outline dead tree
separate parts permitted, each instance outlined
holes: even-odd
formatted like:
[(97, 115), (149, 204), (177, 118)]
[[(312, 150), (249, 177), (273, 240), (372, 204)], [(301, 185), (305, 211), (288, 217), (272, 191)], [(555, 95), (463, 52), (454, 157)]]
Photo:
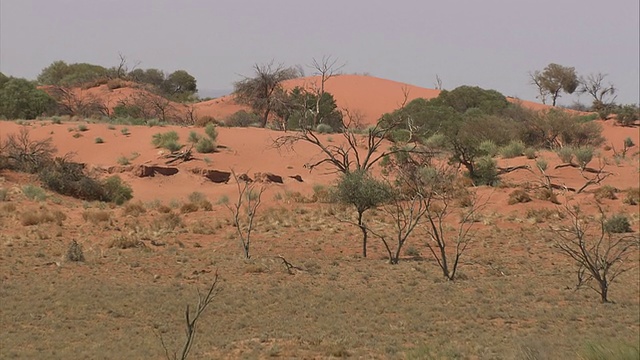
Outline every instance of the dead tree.
[(198, 290), (197, 294), (198, 296), (198, 303), (193, 314), (188, 304), (186, 307), (185, 315), (186, 325), (186, 337), (185, 342), (179, 354), (175, 350), (171, 355), (161, 335), (159, 337), (167, 359), (168, 360), (183, 360), (187, 359), (193, 345), (197, 329), (196, 325), (201, 316), (213, 300), (218, 291), (218, 274), (217, 270), (214, 279), (211, 285), (208, 289), (206, 293), (202, 293)]
[[(391, 203), (384, 207), (385, 211), (393, 219), (393, 235), (387, 235), (384, 233), (370, 229), (371, 233), (382, 241), (388, 254), (390, 264), (399, 264), (401, 250), (413, 232), (426, 214), (428, 210), (421, 194), (414, 194), (409, 197), (396, 194)], [(392, 249), (392, 240), (395, 244), (395, 249)]]
[(233, 215), (233, 223), (236, 228), (245, 259), (250, 259), (250, 248), (252, 231), (254, 230), (254, 222), (257, 210), (261, 203), (261, 198), (266, 188), (262, 186), (259, 190), (255, 190), (256, 182), (242, 181), (237, 175), (233, 170), (232, 175), (237, 184), (238, 200), (232, 205), (227, 202), (225, 205)]
[(578, 90), (578, 94), (589, 94), (593, 99), (593, 110), (597, 111), (612, 107), (615, 103), (617, 96), (615, 94), (617, 90), (614, 85), (610, 83), (607, 86), (603, 83), (608, 74), (598, 73), (588, 75), (587, 78), (580, 78), (580, 86)]
[(316, 102), (315, 111), (313, 119), (313, 125), (314, 127), (320, 123), (320, 103), (325, 92), (325, 85), (327, 81), (333, 77), (340, 75), (340, 70), (346, 65), (344, 64), (337, 65), (338, 59), (330, 56), (323, 56), (321, 60), (313, 59), (310, 66), (314, 71), (314, 75), (320, 76), (320, 87), (315, 86), (313, 90), (316, 96)]
[(460, 210), (458, 224), (453, 230), (449, 230), (451, 219), (456, 213), (453, 208), (454, 202), (460, 194), (460, 188), (455, 184), (456, 172), (451, 168), (444, 167), (439, 169), (434, 169), (427, 183), (428, 187), (422, 200), (426, 209), (426, 221), (425, 229), (427, 236), (426, 245), (442, 271), (444, 277), (450, 281), (455, 281), (461, 258), (473, 239), (471, 231), (475, 223), (477, 214), (485, 207), (489, 199), (482, 201), (474, 195), (470, 196), (471, 200), (469, 206)]
[(574, 260), (578, 268), (576, 289), (586, 286), (599, 294), (602, 303), (610, 302), (608, 295), (610, 286), (619, 275), (632, 269), (638, 264), (631, 255), (639, 247), (638, 234), (630, 235), (613, 234), (607, 231), (605, 225), (607, 218), (603, 209), (598, 206), (600, 216), (597, 220), (597, 228), (592, 229), (589, 221), (577, 206), (564, 205), (564, 212), (571, 223), (567, 226), (550, 228), (550, 235), (560, 252)]
[(340, 134), (343, 139), (338, 143), (331, 143), (323, 141), (311, 128), (303, 127), (299, 131), (278, 137), (274, 142), (275, 148), (291, 148), (299, 142), (312, 144), (320, 150), (322, 159), (305, 165), (310, 171), (323, 164), (327, 164), (334, 168), (336, 172), (345, 174), (355, 170), (362, 170), (367, 171), (375, 164), (386, 156), (401, 152), (406, 152), (416, 150), (417, 146), (411, 146), (407, 148), (391, 147), (384, 149), (385, 141), (393, 130), (398, 127), (399, 122), (386, 123), (380, 122), (368, 129), (364, 135), (360, 135), (351, 125), (351, 118), (347, 116), (349, 120), (344, 126)]

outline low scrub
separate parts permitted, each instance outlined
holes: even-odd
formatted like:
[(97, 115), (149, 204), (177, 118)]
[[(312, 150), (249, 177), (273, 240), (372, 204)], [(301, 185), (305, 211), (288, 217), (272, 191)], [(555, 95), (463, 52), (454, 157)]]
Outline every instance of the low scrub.
[(600, 201), (606, 199), (610, 200), (614, 200), (617, 199), (616, 193), (618, 192), (618, 189), (610, 185), (604, 185), (594, 191), (594, 196), (597, 201)]
[(62, 225), (63, 221), (68, 217), (62, 212), (58, 210), (54, 210), (52, 211), (45, 207), (42, 207), (37, 209), (28, 209), (20, 215), (20, 221), (23, 226), (28, 226), (37, 225), (45, 223), (55, 223), (58, 225)]
[(519, 141), (513, 141), (508, 144), (501, 149), (500, 152), (503, 158), (514, 158), (523, 155), (524, 151), (526, 147), (524, 143), (523, 142), (518, 140)]
[(515, 190), (509, 194), (508, 204), (513, 205), (519, 203), (524, 203), (529, 202), (532, 200), (530, 195), (525, 191), (521, 189), (516, 189), (518, 190)]
[(229, 127), (248, 127), (255, 123), (260, 123), (260, 118), (257, 114), (246, 112), (245, 110), (241, 110), (229, 116), (224, 120), (224, 124)]
[(640, 188), (631, 188), (626, 191), (625, 196), (622, 200), (624, 204), (631, 205), (636, 205), (640, 204)]
[(154, 134), (152, 138), (152, 144), (157, 148), (163, 148), (173, 152), (180, 150), (183, 146), (178, 143), (179, 135), (174, 131), (168, 131), (170, 132), (160, 133)]
[(613, 233), (623, 233), (632, 232), (631, 226), (628, 217), (624, 214), (616, 214), (608, 218), (604, 223), (604, 228), (606, 232)]

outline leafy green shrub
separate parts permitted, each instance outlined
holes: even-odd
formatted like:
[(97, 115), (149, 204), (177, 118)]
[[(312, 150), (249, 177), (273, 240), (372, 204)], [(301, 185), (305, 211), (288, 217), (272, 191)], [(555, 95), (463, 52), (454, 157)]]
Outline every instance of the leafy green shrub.
[(190, 143), (195, 144), (200, 140), (201, 136), (194, 131), (191, 131), (187, 140)]
[(196, 144), (196, 150), (200, 153), (211, 153), (215, 151), (216, 149), (216, 145), (212, 140), (208, 138), (203, 137), (199, 139), (199, 140)]
[(430, 147), (437, 148), (442, 148), (446, 147), (447, 139), (446, 135), (439, 133), (437, 133), (430, 136), (430, 137), (426, 139), (425, 144), (426, 145)]
[(630, 137), (628, 137), (624, 139), (623, 144), (624, 147), (627, 148), (633, 147), (635, 145), (633, 141)]
[(560, 159), (563, 163), (571, 163), (574, 154), (574, 150), (573, 148), (568, 146), (564, 146), (556, 151), (556, 153)]
[(623, 214), (616, 214), (605, 220), (604, 227), (605, 231), (612, 233), (626, 233), (632, 231), (630, 223), (627, 215)]
[(629, 105), (625, 105), (620, 107), (616, 112), (616, 119), (619, 124), (623, 126), (631, 126), (634, 122), (640, 118), (640, 108), (636, 105), (631, 104)]
[(248, 127), (255, 123), (260, 123), (260, 118), (257, 114), (246, 112), (245, 110), (241, 110), (227, 117), (224, 122), (226, 126), (233, 127)]
[(178, 142), (180, 136), (174, 131), (170, 131), (165, 133), (158, 133), (153, 135), (152, 140), (152, 144), (157, 148), (164, 148), (172, 152), (179, 151), (182, 147)]
[(115, 175), (108, 178), (104, 181), (103, 186), (105, 193), (105, 197), (106, 201), (112, 202), (118, 205), (120, 205), (129, 200), (133, 197), (131, 187), (124, 183), (120, 177)]
[(334, 132), (333, 128), (330, 125), (323, 123), (316, 125), (316, 132), (323, 134), (326, 134)]
[(522, 141), (518, 140), (511, 142), (507, 145), (502, 148), (500, 152), (503, 158), (513, 158), (518, 157), (522, 155), (525, 149), (525, 145)]
[(535, 159), (537, 156), (536, 151), (535, 149), (531, 147), (527, 147), (524, 151), (524, 154), (527, 159)]
[(22, 191), (25, 196), (30, 200), (38, 201), (42, 201), (46, 200), (47, 196), (45, 190), (40, 187), (30, 184), (29, 184), (22, 187)]
[(485, 156), (478, 159), (475, 164), (474, 173), (472, 179), (475, 185), (486, 185), (493, 186), (497, 185), (499, 180), (497, 167), (497, 163), (492, 157)]
[(498, 153), (499, 149), (497, 145), (491, 140), (484, 140), (479, 144), (478, 149), (481, 153), (491, 157), (495, 157)]
[(216, 127), (214, 123), (207, 123), (207, 125), (205, 127), (205, 132), (209, 138), (211, 140), (215, 142), (217, 139), (218, 133)]
[(594, 150), (593, 147), (582, 146), (584, 147), (575, 148), (574, 153), (577, 162), (581, 169), (584, 169), (592, 159)]

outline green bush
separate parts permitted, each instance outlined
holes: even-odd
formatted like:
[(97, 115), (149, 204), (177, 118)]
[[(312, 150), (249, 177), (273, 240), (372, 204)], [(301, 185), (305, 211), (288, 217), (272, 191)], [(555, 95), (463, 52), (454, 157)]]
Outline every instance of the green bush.
[(605, 220), (604, 229), (609, 233), (623, 233), (632, 232), (631, 226), (627, 215), (623, 214), (616, 214)]
[(488, 156), (485, 156), (478, 159), (475, 164), (474, 170), (474, 174), (472, 175), (472, 179), (475, 185), (484, 185), (495, 186), (499, 181), (497, 166), (497, 162), (492, 158)]
[(484, 140), (479, 144), (478, 149), (481, 153), (491, 157), (495, 157), (498, 153), (499, 148), (498, 147), (492, 140)]
[(425, 140), (425, 145), (435, 148), (443, 148), (446, 146), (447, 142), (447, 138), (444, 134), (438, 133), (431, 135), (430, 137)]
[(215, 152), (216, 148), (216, 144), (210, 139), (204, 137), (199, 139), (195, 146), (197, 151), (200, 153), (210, 153)]
[(104, 141), (101, 137), (97, 137), (95, 140), (96, 145), (97, 144), (101, 144), (105, 142)]
[(190, 143), (195, 144), (200, 140), (201, 136), (194, 131), (190, 131), (189, 136), (187, 140)]
[(524, 154), (527, 159), (534, 159), (537, 157), (536, 150), (533, 148), (529, 147), (524, 150)]
[(205, 127), (205, 132), (211, 141), (215, 142), (217, 139), (218, 133), (215, 124), (211, 123), (207, 123), (207, 124)]
[(245, 110), (241, 110), (227, 117), (224, 122), (226, 126), (233, 127), (248, 127), (255, 123), (260, 123), (260, 118), (257, 114), (246, 112)]
[(584, 169), (592, 159), (594, 150), (592, 147), (579, 147), (574, 150), (574, 154), (577, 162), (581, 169)]
[(152, 144), (157, 148), (164, 148), (172, 152), (179, 151), (182, 147), (178, 142), (180, 136), (174, 131), (170, 131), (165, 133), (158, 133), (153, 135), (152, 140)]
[(323, 134), (328, 134), (334, 132), (333, 128), (330, 125), (322, 123), (316, 126), (316, 132)]
[(108, 178), (102, 184), (104, 189), (105, 195), (105, 200), (120, 205), (132, 198), (132, 189), (128, 185), (123, 182), (119, 176), (115, 175)]
[(33, 185), (29, 184), (22, 187), (22, 191), (25, 196), (30, 200), (37, 201), (42, 201), (46, 200), (47, 196), (45, 190), (40, 187)]
[(619, 108), (616, 112), (616, 119), (619, 124), (623, 126), (630, 126), (634, 124), (636, 120), (640, 119), (640, 108), (636, 105), (624, 105)]
[(574, 154), (574, 150), (573, 148), (568, 146), (564, 146), (556, 151), (556, 153), (560, 159), (563, 163), (571, 163)]
[(623, 144), (624, 147), (627, 148), (633, 147), (635, 145), (633, 141), (630, 137), (628, 137), (624, 139)]
[(507, 145), (502, 148), (500, 152), (503, 158), (513, 158), (518, 157), (522, 155), (525, 149), (525, 145), (522, 141), (518, 140), (511, 142)]

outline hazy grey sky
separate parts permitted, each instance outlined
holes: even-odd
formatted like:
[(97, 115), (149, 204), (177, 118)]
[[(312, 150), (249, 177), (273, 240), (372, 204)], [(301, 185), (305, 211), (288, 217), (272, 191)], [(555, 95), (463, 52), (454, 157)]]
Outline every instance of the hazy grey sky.
[[(0, 71), (6, 74), (34, 79), (43, 67), (56, 60), (71, 62), (86, 62), (110, 66), (117, 65), (119, 52), (126, 56), (132, 64), (140, 60), (142, 68), (158, 68), (168, 71), (183, 69), (195, 76), (201, 89), (227, 89), (243, 75), (251, 75), (252, 64), (274, 60), (288, 65), (307, 64), (314, 58), (331, 55), (347, 63), (344, 72), (366, 72), (375, 76), (432, 88), (438, 73), (447, 89), (466, 84), (495, 89), (507, 95), (533, 100), (537, 92), (529, 83), (528, 71), (544, 68), (550, 62), (575, 67), (579, 74), (602, 72), (619, 88), (618, 102), (639, 102), (639, 0), (459, 0), (441, 1), (417, 0), (323, 0), (319, 1), (287, 0), (0, 0)], [(565, 97), (560, 102), (569, 105), (576, 97)], [(590, 103), (585, 95), (581, 102)]]

